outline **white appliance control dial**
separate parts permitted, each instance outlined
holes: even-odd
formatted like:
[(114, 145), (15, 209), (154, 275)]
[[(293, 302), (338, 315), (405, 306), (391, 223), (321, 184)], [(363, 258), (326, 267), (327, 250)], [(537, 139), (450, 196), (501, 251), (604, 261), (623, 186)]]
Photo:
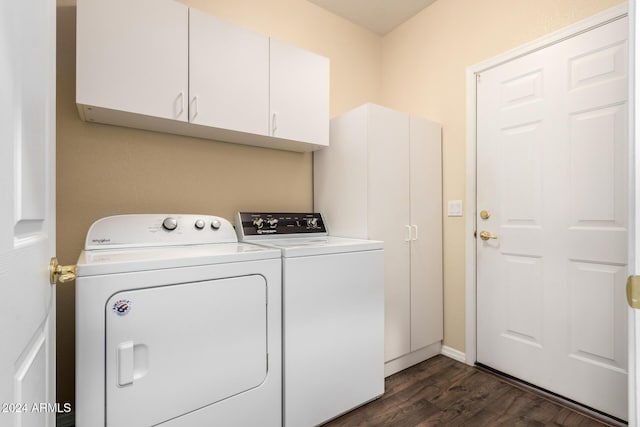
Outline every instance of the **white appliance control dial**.
[(264, 220), (260, 217), (253, 219), (252, 223), (257, 229), (261, 229), (262, 228), (264, 224)]
[(267, 221), (268, 225), (269, 223), (270, 228), (276, 228), (278, 224), (278, 219), (274, 218), (269, 218)]
[(168, 231), (172, 231), (176, 229), (178, 225), (178, 223), (176, 219), (172, 217), (168, 217), (163, 220), (162, 225), (163, 228)]
[(221, 226), (221, 222), (218, 220), (213, 220), (211, 224), (211, 228), (214, 230), (218, 230)]
[(194, 225), (196, 229), (201, 230), (205, 227), (205, 221), (201, 219), (197, 219)]

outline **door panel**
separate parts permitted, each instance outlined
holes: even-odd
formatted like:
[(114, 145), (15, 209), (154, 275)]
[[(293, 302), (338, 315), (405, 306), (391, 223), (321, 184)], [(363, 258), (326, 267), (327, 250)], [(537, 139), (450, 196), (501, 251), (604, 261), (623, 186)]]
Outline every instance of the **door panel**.
[(442, 191), (441, 158), (441, 125), (415, 117), (410, 117), (410, 194), (411, 204), (410, 221), (412, 228), (410, 255), (411, 259), (410, 266), (411, 276), (410, 281), (411, 351), (418, 350), (443, 339), (442, 268), (442, 213), (441, 209)]
[[(410, 276), (410, 193), (409, 185), (410, 175), (408, 165), (409, 153), (409, 117), (405, 114), (372, 104), (368, 126), (369, 141), (368, 152), (368, 186), (369, 239), (384, 241), (385, 315), (385, 362), (396, 358), (410, 352), (410, 313), (408, 309), (411, 299)], [(380, 171), (393, 171), (393, 173), (380, 173)], [(388, 146), (393, 146), (394, 150), (389, 150)]]
[(4, 426), (55, 426), (55, 410), (50, 409), (55, 401), (55, 288), (49, 284), (46, 268), (55, 249), (55, 31), (56, 3), (49, 0), (10, 0), (0, 3), (0, 118), (0, 142), (4, 150), (0, 162), (0, 216), (3, 225), (0, 229), (0, 278), (3, 307), (0, 311), (0, 323), (3, 327), (3, 343), (0, 355), (0, 403), (18, 405), (21, 410), (0, 413), (0, 423)]
[(99, 0), (81, 0), (77, 5), (76, 103), (188, 122), (187, 112), (189, 19), (187, 6), (171, 0), (113, 0), (106, 2)]
[(260, 274), (240, 277), (120, 292), (111, 297), (105, 307), (106, 327), (106, 392), (107, 426), (137, 425), (154, 425), (214, 403), (258, 386), (264, 381), (267, 373), (267, 352), (266, 281)]
[(478, 78), (477, 207), (493, 212), (489, 220), (477, 219), (477, 229), (490, 231), (497, 239), (477, 240), (478, 332), (477, 361), (620, 418), (626, 418), (626, 324), (624, 291), (627, 257), (627, 98), (626, 19), (621, 19), (483, 72)]
[(269, 40), (266, 36), (243, 29), (206, 13), (190, 8), (189, 16), (189, 116), (192, 123), (264, 135), (269, 135)]

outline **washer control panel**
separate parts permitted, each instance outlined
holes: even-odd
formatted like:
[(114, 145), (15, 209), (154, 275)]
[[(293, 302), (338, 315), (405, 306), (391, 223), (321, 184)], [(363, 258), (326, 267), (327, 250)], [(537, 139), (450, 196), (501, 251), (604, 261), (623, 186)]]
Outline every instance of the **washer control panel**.
[(272, 238), (288, 238), (318, 236), (325, 236), (329, 234), (321, 213), (271, 213), (249, 212), (239, 212), (236, 219), (236, 231), (240, 240), (246, 240)]
[(220, 217), (208, 215), (174, 214), (135, 214), (131, 215), (121, 215), (106, 217), (95, 222), (89, 229), (85, 243), (85, 250), (158, 246), (227, 243), (237, 242), (237, 238), (232, 225), (228, 220)]

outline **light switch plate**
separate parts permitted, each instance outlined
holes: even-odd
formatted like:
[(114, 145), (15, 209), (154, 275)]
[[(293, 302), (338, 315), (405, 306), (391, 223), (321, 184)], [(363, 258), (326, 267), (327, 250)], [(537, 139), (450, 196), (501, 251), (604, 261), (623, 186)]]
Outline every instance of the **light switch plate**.
[(448, 216), (451, 217), (462, 217), (463, 215), (463, 204), (462, 200), (449, 200), (448, 203)]

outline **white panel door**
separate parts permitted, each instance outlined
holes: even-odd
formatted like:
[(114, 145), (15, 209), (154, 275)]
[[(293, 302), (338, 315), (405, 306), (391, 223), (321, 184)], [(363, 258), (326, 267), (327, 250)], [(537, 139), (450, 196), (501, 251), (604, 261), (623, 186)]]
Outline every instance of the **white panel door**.
[(267, 373), (267, 285), (264, 277), (259, 274), (230, 278), (120, 292), (113, 295), (105, 305), (106, 363), (106, 421), (108, 426), (144, 426), (155, 425), (257, 387), (265, 380)]
[(226, 22), (216, 17), (194, 9), (189, 9), (189, 110), (190, 122), (197, 124), (263, 135), (269, 135), (269, 40), (267, 36), (252, 32)]
[(8, 0), (0, 2), (0, 138), (3, 154), (0, 159), (0, 283), (2, 344), (0, 348), (0, 426), (56, 426), (55, 391), (55, 288), (49, 284), (47, 266), (55, 248), (55, 37), (56, 2), (51, 0)]
[(369, 239), (384, 241), (385, 324), (385, 361), (390, 361), (410, 352), (411, 344), (410, 340), (411, 320), (410, 248), (411, 240), (410, 211), (409, 130), (409, 115), (371, 104), (368, 128), (369, 141), (368, 152), (368, 187)]
[(271, 136), (286, 139), (325, 145), (329, 145), (329, 59), (271, 38), (270, 43), (270, 118)]
[(418, 350), (443, 339), (442, 236), (442, 220), (441, 125), (415, 117), (410, 117), (410, 154), (411, 244), (410, 253), (411, 277), (410, 315), (411, 319), (411, 351)]
[(187, 121), (188, 59), (188, 7), (174, 0), (79, 0), (77, 6), (77, 64), (76, 99), (77, 103), (163, 118)]
[[(489, 219), (477, 218), (477, 358), (479, 362), (617, 417), (627, 418), (627, 329), (624, 291), (627, 259), (627, 178), (628, 174), (627, 113), (627, 19), (621, 19), (481, 73), (478, 82), (477, 201), (478, 211), (488, 210)], [(488, 231), (494, 238), (481, 240), (480, 231)]]

